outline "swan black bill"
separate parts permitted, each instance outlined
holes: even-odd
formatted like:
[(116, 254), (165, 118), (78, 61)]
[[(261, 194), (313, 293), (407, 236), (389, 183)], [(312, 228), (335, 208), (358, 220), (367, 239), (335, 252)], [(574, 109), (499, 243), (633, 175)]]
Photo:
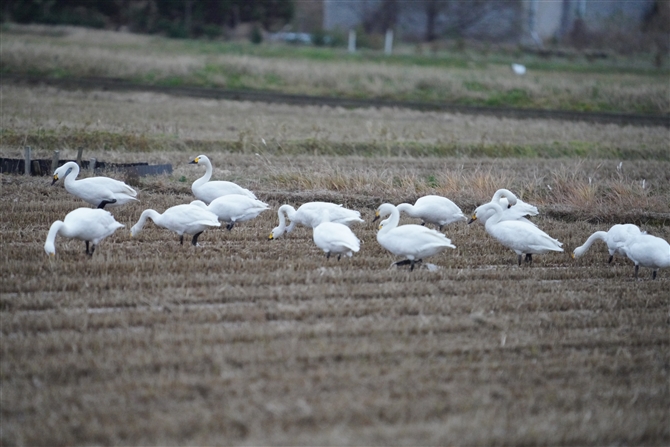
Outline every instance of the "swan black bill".
[(228, 223), (226, 227), (228, 231), (232, 230), (235, 224), (235, 222), (231, 222), (229, 223)]
[(54, 175), (51, 185), (53, 186), (59, 179), (57, 175)]
[(468, 225), (472, 223), (478, 219), (476, 218), (478, 217), (474, 216), (468, 221)]
[(193, 246), (197, 246), (197, 242), (198, 238), (202, 233), (202, 231), (200, 232), (195, 234), (192, 239), (192, 244)]

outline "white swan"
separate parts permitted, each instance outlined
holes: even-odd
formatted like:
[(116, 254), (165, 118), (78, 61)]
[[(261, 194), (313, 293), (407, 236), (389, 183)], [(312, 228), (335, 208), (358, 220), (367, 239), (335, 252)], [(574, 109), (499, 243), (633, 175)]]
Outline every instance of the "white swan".
[(513, 193), (510, 190), (502, 188), (497, 190), (494, 194), (492, 198), (491, 202), (499, 203), (503, 209), (513, 207), (519, 207), (517, 211), (525, 210), (526, 215), (534, 216), (539, 214), (537, 207), (524, 202), (520, 199)]
[(401, 203), (396, 207), (400, 213), (404, 212), (411, 217), (422, 219), (423, 224), (430, 223), (438, 226), (441, 232), (443, 226), (459, 221), (467, 221), (466, 217), (455, 203), (449, 199), (441, 196), (433, 195), (428, 195), (417, 199), (414, 205), (407, 203)]
[(131, 229), (131, 236), (136, 236), (142, 229), (146, 223), (147, 219), (151, 219), (156, 225), (167, 229), (177, 233), (180, 237), (180, 243), (183, 244), (183, 234), (193, 235), (192, 245), (196, 246), (199, 235), (208, 228), (221, 226), (217, 216), (211, 212), (196, 205), (186, 204), (170, 207), (161, 214), (152, 209), (148, 209), (143, 211), (138, 221)]
[(377, 240), (381, 246), (396, 256), (402, 256), (408, 259), (393, 263), (396, 265), (403, 265), (410, 264), (410, 271), (414, 269), (415, 263), (420, 262), (425, 258), (438, 254), (448, 248), (456, 248), (443, 233), (418, 225), (413, 224), (398, 226), (400, 214), (397, 208), (389, 203), (381, 204), (376, 212), (376, 216), (383, 216), (390, 215), (390, 217), (381, 223), (377, 236)]
[(216, 215), (220, 221), (227, 223), (227, 229), (231, 231), (235, 224), (239, 222), (243, 222), (254, 219), (264, 211), (269, 209), (268, 204), (244, 195), (236, 194), (225, 195), (214, 200), (208, 205), (199, 200), (191, 202), (191, 205), (195, 205), (208, 210)]
[[(544, 232), (532, 224), (523, 221), (515, 220), (503, 220), (503, 210), (498, 203), (492, 202), (479, 207), (470, 222), (478, 220), (482, 214), (488, 216), (485, 226), (487, 232), (505, 246), (513, 250), (518, 256), (518, 263), (521, 265), (522, 254), (526, 254), (526, 262), (532, 262), (532, 254), (542, 254), (551, 251), (563, 252), (562, 243), (557, 240), (552, 238)], [(492, 208), (493, 214), (489, 215)]]
[[(92, 255), (97, 245), (105, 238), (124, 226), (115, 220), (113, 216), (107, 211), (101, 209), (79, 208), (68, 213), (63, 221), (56, 221), (51, 226), (44, 247), (46, 253), (52, 256), (55, 256), (55, 240), (57, 235), (64, 237), (77, 239), (85, 241), (87, 254)], [(92, 243), (92, 245), (89, 252), (89, 243)]]
[(80, 169), (76, 162), (67, 162), (54, 171), (52, 185), (56, 183), (60, 178), (64, 178), (64, 185), (66, 190), (70, 193), (82, 199), (88, 203), (99, 208), (103, 208), (107, 205), (111, 207), (122, 205), (132, 201), (136, 201), (137, 192), (132, 188), (123, 182), (107, 177), (100, 176), (77, 180), (75, 178), (79, 175)]
[[(528, 220), (525, 216), (534, 216), (539, 214), (538, 209), (534, 206), (526, 203), (519, 199), (510, 191), (506, 189), (498, 189), (489, 203), (495, 203), (499, 204), (502, 210), (501, 221), (521, 221), (532, 225), (536, 225), (532, 221)], [(475, 209), (473, 214), (478, 216), (476, 220), (484, 226), (488, 219), (496, 213), (493, 208), (486, 208), (486, 211), (482, 211), (485, 204)], [(472, 218), (468, 223), (475, 222)]]
[[(278, 210), (279, 226), (275, 227), (269, 236), (269, 239), (274, 239), (279, 237), (286, 232), (291, 232), (297, 224), (313, 228), (322, 222), (324, 211), (328, 211), (329, 221), (343, 224), (349, 226), (355, 223), (361, 223), (365, 221), (360, 218), (360, 212), (345, 208), (341, 205), (327, 202), (308, 202), (299, 207), (297, 211), (293, 206), (287, 204), (280, 206)], [(286, 217), (290, 220), (290, 224), (286, 226)]]
[(315, 244), (326, 253), (328, 259), (332, 253), (337, 255), (339, 261), (342, 254), (351, 257), (354, 252), (360, 251), (360, 241), (355, 235), (349, 227), (343, 224), (335, 222), (331, 222), (326, 220), (313, 228), (313, 239)]
[(608, 263), (611, 263), (615, 254), (625, 255), (621, 249), (624, 244), (629, 240), (641, 234), (641, 230), (636, 225), (630, 224), (618, 224), (611, 227), (607, 232), (603, 231), (597, 231), (590, 236), (582, 246), (575, 248), (572, 257), (576, 259), (586, 253), (592, 244), (597, 240), (602, 240), (608, 246), (609, 258)]
[(256, 200), (256, 196), (250, 191), (232, 182), (226, 181), (210, 181), (213, 169), (210, 161), (208, 157), (204, 155), (199, 155), (189, 163), (192, 164), (203, 164), (206, 168), (206, 173), (192, 184), (192, 191), (196, 198), (208, 204), (219, 197), (231, 194), (238, 194), (247, 196)]
[(652, 279), (656, 279), (658, 269), (670, 267), (670, 244), (664, 239), (647, 234), (642, 233), (629, 240), (624, 244), (620, 248), (626, 256), (634, 262), (635, 266), (635, 278), (638, 279), (639, 266), (653, 268)]

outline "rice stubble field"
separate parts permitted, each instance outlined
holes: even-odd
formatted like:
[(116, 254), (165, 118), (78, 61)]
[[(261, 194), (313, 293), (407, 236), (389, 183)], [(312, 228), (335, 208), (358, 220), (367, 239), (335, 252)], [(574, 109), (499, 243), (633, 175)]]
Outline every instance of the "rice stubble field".
[[(254, 124), (246, 147), (234, 146), (210, 127), (215, 178), (237, 181), (273, 207), (252, 222), (202, 233), (199, 247), (180, 246), (176, 235), (150, 224), (134, 239), (128, 233), (144, 208), (163, 209), (193, 200), (190, 185), (203, 171), (187, 162), (196, 155), (198, 123), (179, 118), (180, 135), (162, 133), (160, 113), (188, 105), (187, 99), (163, 98), (132, 122), (118, 112), (116, 134), (138, 132), (167, 144), (145, 151), (101, 146), (87, 148), (87, 155), (110, 161), (172, 162), (173, 175), (140, 179), (140, 202), (112, 212), (125, 226), (101, 244), (92, 258), (85, 255), (83, 242), (57, 239), (55, 260), (45, 255), (43, 245), (50, 224), (84, 203), (45, 178), (2, 175), (0, 324), (2, 328), (2, 445), (158, 444), (162, 445), (375, 444), (591, 444), (667, 444), (670, 440), (669, 272), (662, 269), (654, 282), (647, 268), (635, 282), (632, 262), (619, 257), (609, 266), (604, 245), (596, 244), (583, 258), (572, 260), (569, 253), (593, 232), (627, 220), (641, 225), (643, 229), (669, 241), (668, 160), (429, 157), (413, 155), (410, 148), (375, 156), (280, 153), (292, 138), (276, 131), (325, 111), (248, 106), (247, 119), (266, 120), (272, 132)], [(429, 193), (446, 194), (468, 214), (501, 187), (508, 187), (539, 207), (538, 226), (564, 243), (565, 253), (537, 255), (532, 266), (517, 267), (515, 254), (491, 239), (480, 225), (453, 224), (443, 230), (457, 247), (429, 260), (437, 270), (389, 267), (395, 259), (375, 241), (374, 209), (383, 202), (399, 203)], [(276, 209), (283, 203), (297, 204), (326, 199), (360, 211), (367, 222), (352, 228), (362, 242), (361, 251), (350, 258), (327, 260), (303, 227), (272, 242), (266, 238), (277, 222)], [(6, 100), (17, 92), (3, 85), (3, 130), (16, 135), (32, 135), (37, 156), (50, 156), (50, 141), (60, 141), (62, 159), (77, 154), (73, 136), (93, 133), (63, 124), (69, 112), (58, 109), (72, 93), (42, 90), (43, 107), (26, 114), (20, 100)], [(494, 128), (516, 129), (517, 136), (538, 145), (542, 136), (525, 136), (526, 129), (562, 127), (587, 141), (594, 134), (620, 131), (618, 144), (633, 146), (639, 132), (650, 150), (660, 150), (668, 140), (667, 130), (446, 116), (452, 121), (478, 123), (465, 138), (476, 140), (489, 129), (492, 146), (505, 144)], [(315, 136), (317, 150), (342, 141), (348, 132), (341, 128), (326, 138)], [(406, 127), (422, 126), (436, 115), (415, 114)], [(80, 94), (82, 102), (105, 114), (95, 95)], [(2, 144), (2, 155), (18, 156), (21, 147)], [(360, 111), (338, 112), (361, 127)], [(238, 107), (221, 100), (215, 107)], [(425, 130), (426, 145), (436, 134)], [(387, 110), (390, 124), (399, 115)]]

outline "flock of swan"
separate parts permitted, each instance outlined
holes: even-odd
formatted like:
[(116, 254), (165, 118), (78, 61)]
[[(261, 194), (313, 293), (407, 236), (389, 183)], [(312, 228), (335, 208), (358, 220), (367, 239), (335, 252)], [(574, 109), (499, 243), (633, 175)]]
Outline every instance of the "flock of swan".
[[(173, 206), (161, 213), (151, 209), (144, 210), (138, 221), (130, 230), (132, 236), (136, 236), (150, 219), (156, 225), (177, 233), (183, 245), (184, 234), (192, 236), (191, 243), (195, 246), (201, 233), (210, 228), (219, 227), (223, 221), (231, 231), (235, 224), (253, 219), (270, 208), (250, 191), (228, 181), (211, 181), (213, 167), (207, 156), (201, 154), (189, 163), (204, 165), (206, 169), (205, 175), (192, 183), (192, 191), (196, 199), (190, 203)], [(414, 205), (406, 203), (396, 205), (385, 203), (377, 208), (374, 221), (382, 218), (377, 235), (377, 242), (392, 254), (403, 258), (392, 265), (409, 265), (411, 270), (425, 259), (455, 247), (441, 231), (445, 225), (468, 220), (459, 207), (449, 199), (434, 194), (418, 198)], [(137, 192), (123, 182), (106, 177), (95, 177), (78, 180), (79, 166), (74, 162), (67, 162), (54, 172), (52, 185), (62, 178), (66, 190), (97, 208), (79, 208), (67, 214), (63, 221), (56, 221), (51, 225), (44, 248), (47, 254), (55, 256), (55, 240), (58, 235), (85, 241), (87, 254), (92, 255), (97, 244), (123, 226), (104, 208), (120, 206), (137, 200)], [(537, 227), (528, 217), (539, 214), (537, 208), (520, 200), (510, 190), (500, 189), (494, 195), (491, 201), (476, 208), (468, 223), (478, 222), (484, 225), (487, 233), (503, 245), (516, 253), (519, 267), (523, 260), (532, 264), (532, 255), (564, 251), (561, 243)], [(296, 209), (287, 203), (278, 208), (279, 225), (270, 232), (269, 239), (276, 239), (300, 224), (313, 229), (313, 242), (328, 256), (351, 256), (360, 250), (360, 241), (351, 229), (351, 225), (364, 222), (358, 211), (348, 209), (338, 204), (323, 202), (308, 202)], [(604, 241), (608, 248), (611, 262), (615, 254), (626, 256), (634, 262), (636, 279), (640, 266), (653, 269), (652, 279), (656, 278), (658, 269), (670, 267), (670, 244), (663, 239), (650, 235), (631, 224), (615, 225), (607, 232), (597, 231), (581, 246), (574, 250), (572, 257), (577, 258), (583, 255), (597, 239)], [(422, 220), (422, 224), (399, 225), (401, 212)], [(427, 224), (435, 225), (437, 229), (428, 229)]]

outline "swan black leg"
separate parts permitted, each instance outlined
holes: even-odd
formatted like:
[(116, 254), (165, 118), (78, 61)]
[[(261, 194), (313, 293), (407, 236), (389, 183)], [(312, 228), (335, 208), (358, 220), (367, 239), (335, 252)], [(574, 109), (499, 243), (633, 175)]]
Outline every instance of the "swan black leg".
[(518, 265), (521, 266), (522, 259), (522, 255), (520, 253), (518, 256)]
[(197, 242), (198, 238), (202, 232), (199, 232), (193, 236), (192, 243), (193, 246), (197, 246)]
[(99, 209), (104, 209), (104, 207), (108, 204), (112, 204), (117, 202), (116, 198), (111, 200), (102, 200), (98, 206)]
[(635, 278), (637, 281), (638, 277), (639, 265), (635, 265)]
[(421, 225), (424, 226), (426, 225), (426, 222), (424, 221), (422, 221)]
[(326, 254), (326, 258), (329, 259), (331, 254), (332, 253), (328, 252)]
[(531, 263), (532, 265), (532, 253), (531, 255), (530, 253), (525, 255), (525, 262), (527, 263)]
[(228, 223), (226, 227), (228, 231), (232, 230), (235, 224), (234, 220), (233, 222)]
[(655, 280), (657, 275), (657, 271), (655, 269), (652, 274), (652, 280)]
[(86, 254), (90, 254), (89, 251), (89, 241), (85, 241), (86, 250)]
[(180, 240), (180, 244), (183, 245), (183, 235), (184, 234), (180, 235), (180, 239), (178, 240)]
[(610, 255), (609, 258), (608, 263), (609, 263), (611, 264), (613, 260), (613, 255)]
[(443, 225), (439, 225), (439, 230), (441, 233), (443, 229)]
[(96, 247), (94, 243), (93, 245), (92, 243), (91, 248), (89, 255), (89, 256), (93, 257), (92, 256)]
[(339, 262), (341, 258), (341, 254), (342, 253), (338, 254), (338, 258), (337, 258)]
[(395, 263), (394, 264), (394, 265), (399, 266), (407, 265), (411, 263), (412, 262), (408, 259), (404, 259), (406, 260), (399, 261)]

